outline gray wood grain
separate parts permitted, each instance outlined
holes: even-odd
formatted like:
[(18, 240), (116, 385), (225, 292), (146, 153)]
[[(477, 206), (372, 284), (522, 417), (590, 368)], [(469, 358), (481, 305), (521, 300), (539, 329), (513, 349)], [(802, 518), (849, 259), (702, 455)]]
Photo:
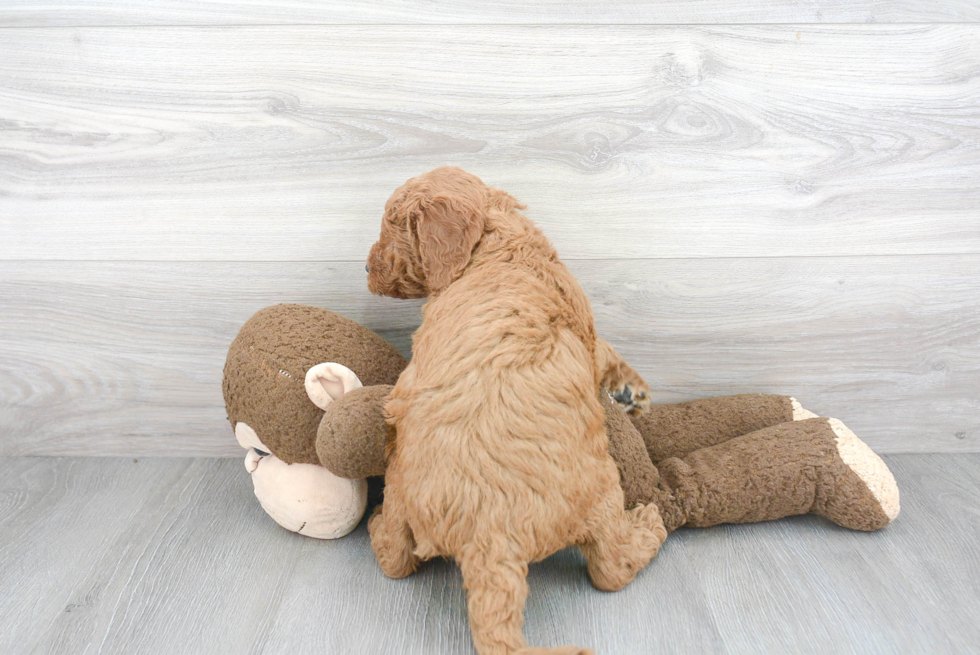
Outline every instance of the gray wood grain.
[(383, 201), (404, 179), (440, 164), (460, 164), (519, 197), (566, 258), (633, 258), (980, 253), (980, 25), (730, 26), (400, 26), (6, 29), (0, 41), (0, 259), (349, 261), (361, 259), (376, 236)]
[[(78, 458), (7, 458), (0, 473), (0, 645), (6, 653), (179, 653), (472, 653), (457, 567), (443, 560), (425, 563), (419, 573), (397, 582), (383, 577), (375, 561), (363, 524), (344, 539), (326, 543), (285, 532), (260, 510), (241, 462), (227, 460)], [(589, 585), (580, 553), (571, 548), (531, 567), (526, 634), (534, 645), (578, 644), (605, 653), (971, 653), (980, 635), (974, 618), (980, 610), (980, 560), (975, 547), (980, 531), (975, 499), (980, 482), (980, 455), (892, 455), (886, 458), (902, 490), (902, 512), (895, 523), (877, 534), (850, 532), (811, 516), (760, 524), (681, 530), (670, 536), (657, 559), (620, 593), (601, 593)]]
[[(816, 413), (838, 417), (881, 452), (970, 452), (980, 447), (980, 256), (923, 256), (915, 257), (572, 261), (568, 263), (592, 300), (598, 330), (652, 383), (656, 402), (677, 402), (698, 397), (748, 392), (793, 394)], [(245, 320), (258, 309), (279, 302), (299, 302), (331, 308), (380, 332), (408, 355), (411, 332), (418, 326), (420, 302), (373, 298), (365, 289), (362, 263), (0, 262), (0, 454), (94, 455), (241, 455), (224, 414), (219, 382), (227, 347)]]
[[(110, 589), (100, 581), (85, 586), (84, 580), (95, 568), (111, 572), (119, 562), (113, 560), (113, 550), (124, 555), (128, 536), (146, 513), (151, 515), (161, 487), (173, 485), (183, 473), (173, 460), (124, 465), (132, 460), (42, 460), (17, 459), (7, 461), (0, 475), (3, 503), (0, 507), (0, 574), (3, 592), (0, 596), (0, 651), (10, 653), (27, 653), (42, 637), (41, 627), (47, 628), (62, 617), (79, 622), (90, 616), (94, 605), (113, 601)], [(129, 547), (146, 547), (146, 541)]]
[(369, 326), (409, 355), (411, 334), (418, 325), (420, 303), (374, 298), (367, 292), (362, 264), (214, 263), (40, 263), (0, 262), (0, 404), (0, 453), (127, 455), (162, 454), (239, 456), (226, 419), (220, 387), (226, 350), (243, 323), (259, 308), (280, 302), (297, 302), (328, 307)]
[(974, 618), (980, 596), (980, 558), (975, 547), (967, 547), (961, 539), (974, 540), (980, 533), (980, 522), (975, 498), (980, 486), (977, 455), (948, 457), (922, 456), (885, 457), (901, 489), (902, 512), (895, 523), (882, 532), (867, 534), (852, 532), (805, 516), (767, 524), (766, 538), (759, 540), (755, 526), (726, 526), (707, 531), (705, 549), (688, 552), (701, 587), (726, 639), (725, 645), (731, 653), (798, 652), (803, 641), (806, 653), (957, 653), (974, 652), (979, 634)]
[(673, 23), (834, 23), (949, 22), (980, 21), (980, 8), (974, 3), (963, 0), (924, 3), (913, 0), (822, 0), (803, 3), (792, 0), (751, 0), (735, 3), (718, 0), (661, 0), (655, 3), (632, 0), (554, 0), (530, 3), (508, 0), (490, 3), (474, 1), (439, 3), (404, 0), (376, 0), (372, 2), (293, 0), (287, 4), (270, 0), (254, 0), (232, 3), (212, 1), (188, 2), (180, 0), (114, 2), (97, 0), (83, 4), (61, 0), (6, 0), (0, 7), (0, 26), (281, 24), (420, 23), (579, 23), (602, 24)]

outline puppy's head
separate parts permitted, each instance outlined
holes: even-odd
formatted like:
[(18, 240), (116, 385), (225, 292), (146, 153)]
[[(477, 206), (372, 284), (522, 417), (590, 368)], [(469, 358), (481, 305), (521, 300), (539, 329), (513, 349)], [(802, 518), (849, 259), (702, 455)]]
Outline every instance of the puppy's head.
[(369, 289), (372, 293), (400, 298), (419, 298), (440, 292), (461, 275), (484, 231), (491, 190), (478, 178), (456, 167), (442, 167), (411, 179), (396, 190), (386, 203), (379, 240), (372, 246), (367, 263)]

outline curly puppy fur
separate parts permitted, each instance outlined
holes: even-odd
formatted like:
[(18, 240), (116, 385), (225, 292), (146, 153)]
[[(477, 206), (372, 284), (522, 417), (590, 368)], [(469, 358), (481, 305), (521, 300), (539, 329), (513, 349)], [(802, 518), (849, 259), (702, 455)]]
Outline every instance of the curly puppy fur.
[(581, 648), (527, 648), (522, 632), (528, 565), (574, 543), (582, 548), (593, 585), (607, 591), (622, 589), (655, 555), (667, 534), (655, 504), (626, 511), (616, 465), (608, 453), (603, 410), (597, 397), (601, 382), (620, 391), (634, 408), (645, 406), (646, 385), (609, 345), (596, 337), (589, 300), (541, 232), (517, 210), (524, 208), (507, 193), (489, 187), (461, 169), (444, 167), (408, 181), (387, 201), (379, 241), (372, 247), (368, 262), (368, 286), (373, 293), (403, 298), (428, 297), (421, 326), (413, 336), (413, 358), (399, 379), (385, 408), (397, 431), (387, 470), (385, 500), (368, 522), (372, 543), (383, 572), (397, 579), (413, 572), (421, 559), (452, 556), (462, 571), (473, 640), (480, 655), (519, 653), (586, 653)]

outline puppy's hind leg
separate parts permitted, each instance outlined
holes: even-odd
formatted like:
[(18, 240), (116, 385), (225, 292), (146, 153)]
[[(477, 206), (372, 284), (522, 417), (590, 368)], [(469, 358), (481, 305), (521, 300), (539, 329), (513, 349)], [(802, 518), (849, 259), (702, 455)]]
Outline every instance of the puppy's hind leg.
[(640, 505), (628, 511), (623, 510), (623, 492), (617, 483), (596, 506), (590, 519), (590, 533), (580, 547), (586, 559), (589, 576), (595, 587), (607, 591), (617, 591), (633, 580), (636, 575), (657, 553), (667, 534), (657, 506), (653, 504)]
[(414, 572), (418, 567), (419, 559), (414, 552), (415, 545), (411, 529), (408, 524), (397, 511), (397, 504), (391, 499), (386, 499), (382, 505), (377, 507), (368, 522), (368, 529), (377, 560), (383, 572), (391, 578), (403, 578)]
[(526, 560), (517, 558), (509, 553), (509, 545), (502, 540), (494, 539), (485, 545), (467, 544), (456, 557), (463, 579), (463, 585), (466, 590), (469, 620), (474, 644), (479, 655), (592, 655), (592, 651), (570, 646), (554, 648), (532, 648), (527, 646), (522, 632), (524, 607), (528, 592), (527, 576), (528, 564)]

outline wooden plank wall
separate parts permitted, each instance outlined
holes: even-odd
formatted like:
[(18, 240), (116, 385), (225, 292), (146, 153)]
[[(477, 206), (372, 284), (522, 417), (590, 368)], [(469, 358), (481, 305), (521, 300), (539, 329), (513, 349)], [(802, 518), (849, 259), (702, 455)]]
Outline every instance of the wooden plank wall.
[(0, 6), (0, 455), (240, 455), (225, 418), (219, 385), (225, 350), (241, 324), (257, 309), (276, 302), (305, 302), (335, 309), (381, 332), (407, 354), (420, 304), (370, 297), (362, 266), (388, 194), (408, 177), (439, 165), (458, 164), (522, 199), (591, 295), (599, 329), (650, 381), (660, 402), (739, 392), (790, 393), (819, 414), (838, 416), (881, 452), (974, 452), (980, 447), (980, 10), (976, 3), (858, 2), (684, 2), (454, 3), (451, 8), (397, 0), (373, 3), (70, 2), (13, 0)]

